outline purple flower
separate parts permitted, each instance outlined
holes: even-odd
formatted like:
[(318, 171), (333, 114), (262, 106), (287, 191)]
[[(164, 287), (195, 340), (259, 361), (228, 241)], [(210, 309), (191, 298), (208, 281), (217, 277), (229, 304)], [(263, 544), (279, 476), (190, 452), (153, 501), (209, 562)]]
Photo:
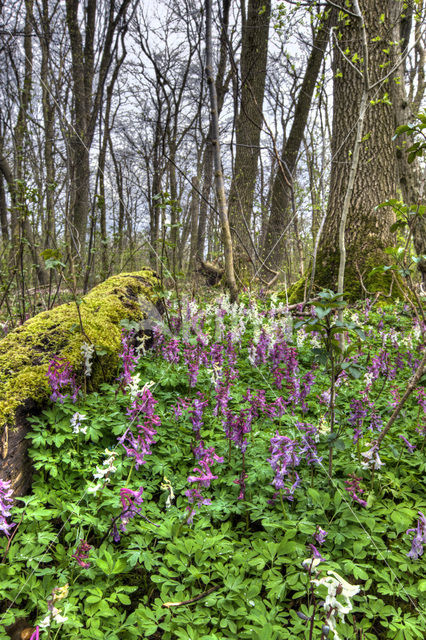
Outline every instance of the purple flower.
[(359, 496), (364, 493), (364, 489), (360, 488), (360, 483), (362, 479), (357, 477), (353, 474), (350, 474), (348, 479), (344, 481), (346, 485), (345, 489), (350, 495), (354, 501), (358, 502), (361, 506), (366, 507), (368, 503)]
[(399, 437), (403, 440), (406, 445), (409, 452), (411, 453), (416, 449), (416, 445), (411, 444), (403, 435), (399, 435)]
[(90, 562), (87, 562), (87, 558), (89, 557), (89, 552), (92, 546), (88, 544), (86, 540), (81, 540), (75, 552), (72, 556), (82, 568), (90, 568)]
[(192, 524), (196, 509), (200, 509), (201, 506), (211, 504), (210, 499), (204, 497), (201, 493), (201, 488), (208, 488), (212, 480), (219, 478), (211, 473), (210, 467), (216, 462), (223, 463), (223, 458), (218, 456), (215, 452), (214, 447), (204, 448), (204, 442), (200, 441), (194, 451), (200, 466), (193, 469), (199, 475), (193, 475), (188, 477), (188, 482), (196, 484), (196, 486), (189, 489), (185, 492), (189, 503), (186, 509), (189, 512), (187, 520), (188, 524)]
[(10, 487), (10, 481), (4, 481), (0, 478), (0, 529), (8, 538), (10, 534), (10, 530), (15, 526), (15, 523), (8, 523), (7, 519), (11, 514), (11, 508), (13, 504), (12, 494), (12, 490)]
[(54, 402), (58, 401), (62, 404), (69, 395), (61, 393), (63, 387), (69, 386), (71, 390), (71, 397), (74, 403), (76, 401), (79, 389), (76, 384), (75, 377), (71, 366), (63, 357), (55, 356), (49, 363), (47, 374), (52, 392), (50, 399)]
[(211, 472), (209, 465), (205, 460), (201, 460), (199, 465), (203, 468), (196, 467), (192, 470), (200, 474), (197, 476), (189, 476), (187, 480), (191, 483), (196, 482), (202, 487), (208, 488), (210, 486), (211, 480), (219, 478), (218, 476), (214, 476)]
[(412, 546), (407, 556), (414, 560), (422, 556), (424, 551), (423, 547), (426, 543), (426, 517), (423, 513), (419, 511), (418, 513), (420, 517), (419, 517), (416, 528), (407, 530), (406, 533), (407, 535), (412, 532), (415, 534), (412, 541)]
[[(120, 488), (120, 499), (122, 506), (122, 510), (119, 517), (121, 521), (120, 526), (120, 530), (124, 533), (127, 529), (127, 525), (129, 521), (142, 511), (139, 506), (143, 501), (142, 495), (143, 491), (143, 487), (140, 487), (137, 492), (127, 488)], [(120, 535), (114, 521), (114, 525), (112, 531), (114, 541), (117, 542), (120, 540)]]
[(313, 556), (313, 558), (316, 558), (322, 562), (326, 561), (325, 560), (325, 558), (323, 558), (321, 554), (315, 546), (311, 543), (309, 543), (309, 547), (311, 548)]
[(146, 385), (141, 392), (132, 403), (127, 412), (130, 419), (131, 423), (137, 421), (136, 428), (136, 435), (129, 426), (124, 434), (117, 440), (124, 448), (128, 457), (135, 457), (136, 469), (142, 464), (146, 463), (145, 456), (151, 455), (151, 445), (155, 443), (156, 427), (161, 426), (161, 421), (158, 415), (155, 414), (155, 406), (158, 402), (154, 398), (149, 388)]
[(200, 432), (203, 425), (203, 413), (205, 409), (208, 405), (208, 401), (205, 400), (204, 396), (201, 392), (197, 392), (197, 397), (193, 400), (191, 408), (188, 412), (190, 419), (192, 423), (193, 429), (196, 435), (197, 439), (200, 439)]
[(251, 412), (247, 409), (241, 409), (239, 413), (235, 414), (228, 410), (226, 416), (226, 421), (223, 421), (225, 433), (228, 439), (234, 443), (238, 449), (240, 449), (242, 453), (245, 453), (248, 443), (247, 439), (244, 437), (251, 431), (252, 417)]
[(178, 363), (180, 356), (180, 347), (178, 338), (171, 338), (167, 343), (162, 346), (162, 353), (165, 360), (171, 363)]
[(39, 626), (36, 626), (35, 630), (31, 636), (30, 636), (29, 640), (39, 640)]
[(132, 343), (132, 340), (134, 336), (134, 332), (132, 331), (128, 333), (124, 329), (122, 332), (121, 339), (122, 349), (119, 355), (122, 361), (123, 365), (123, 372), (121, 379), (126, 387), (131, 382), (132, 374), (136, 368), (137, 357), (135, 352), (135, 348)]
[(321, 547), (324, 542), (328, 534), (328, 532), (324, 530), (319, 526), (318, 525), (315, 533), (313, 537)]

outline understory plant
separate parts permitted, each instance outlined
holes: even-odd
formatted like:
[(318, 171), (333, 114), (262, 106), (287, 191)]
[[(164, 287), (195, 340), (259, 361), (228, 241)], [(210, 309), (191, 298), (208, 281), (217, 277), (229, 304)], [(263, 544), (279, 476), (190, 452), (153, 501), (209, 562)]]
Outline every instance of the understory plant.
[[(376, 443), (422, 353), (422, 328), (408, 304), (376, 309), (369, 301), (344, 311), (344, 327), (336, 318), (336, 309), (330, 292), (306, 314), (291, 318), (283, 305), (247, 298), (234, 305), (224, 296), (201, 306), (189, 298), (176, 307), (167, 300), (169, 327), (154, 326), (151, 346), (141, 348), (134, 330), (123, 331), (120, 368), (113, 383), (85, 396), (75, 387), (72, 369), (57, 359), (50, 364), (49, 376), (54, 402), (30, 422), (29, 452), (34, 468), (31, 494), (12, 500), (9, 484), (0, 480), (0, 640), (8, 638), (7, 629), (20, 619), (34, 638), (181, 639), (389, 639), (408, 640), (424, 637), (426, 510), (424, 491), (426, 394), (421, 380), (379, 448)], [(344, 355), (331, 348), (340, 330), (347, 333)]]

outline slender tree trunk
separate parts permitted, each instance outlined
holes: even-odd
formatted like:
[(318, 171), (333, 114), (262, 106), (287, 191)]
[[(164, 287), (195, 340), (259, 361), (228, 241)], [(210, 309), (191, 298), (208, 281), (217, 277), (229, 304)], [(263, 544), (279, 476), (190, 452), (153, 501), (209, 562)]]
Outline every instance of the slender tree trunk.
[(5, 188), (3, 176), (0, 172), (0, 223), (2, 238), (4, 245), (7, 245), (9, 242), (9, 230), (8, 226), (7, 205)]
[(43, 0), (42, 5), (40, 46), (42, 55), (41, 64), (41, 81), (44, 129), (44, 145), (45, 177), (46, 181), (45, 190), (45, 213), (44, 236), (44, 248), (47, 249), (54, 245), (55, 237), (54, 202), (55, 178), (54, 151), (55, 127), (55, 107), (50, 94), (49, 72), (51, 38), (49, 8), (48, 0)]
[(323, 14), (318, 25), (301, 87), (299, 92), (293, 122), (288, 139), (283, 147), (272, 189), (271, 202), (271, 209), (265, 235), (262, 253), (263, 259), (267, 265), (274, 269), (279, 269), (283, 260), (287, 238), (286, 233), (288, 229), (290, 219), (289, 215), (293, 184), (293, 179), (298, 157), (303, 140), (307, 121), (318, 76), (328, 43), (333, 17), (333, 12), (329, 7)]
[[(200, 204), (197, 246), (197, 255), (201, 260), (204, 256), (204, 251), (207, 221), (208, 217), (208, 207), (213, 179), (213, 173), (214, 155), (212, 141), (212, 128), (210, 123), (208, 132), (206, 144), (203, 155), (202, 165), (204, 169), (202, 192), (202, 196)], [(231, 0), (223, 0), (222, 4), (219, 59), (215, 83), (218, 107), (218, 119), (220, 116), (225, 96), (228, 88), (230, 77), (225, 77), (228, 54), (228, 37), (229, 15)]]
[(211, 109), (212, 141), (214, 152), (215, 180), (217, 198), (221, 224), (222, 238), (225, 260), (225, 271), (227, 283), (232, 301), (238, 300), (238, 291), (235, 278), (234, 270), (232, 240), (231, 235), (228, 216), (228, 211), (222, 169), (220, 153), (217, 95), (213, 74), (212, 45), (212, 11), (211, 0), (205, 0), (206, 28), (206, 73), (209, 92)]
[(197, 176), (193, 176), (191, 181), (192, 185), (192, 189), (190, 213), (191, 235), (190, 254), (188, 270), (188, 274), (194, 273), (196, 264), (198, 234), (198, 221), (200, 205), (198, 189), (199, 187), (199, 181)]

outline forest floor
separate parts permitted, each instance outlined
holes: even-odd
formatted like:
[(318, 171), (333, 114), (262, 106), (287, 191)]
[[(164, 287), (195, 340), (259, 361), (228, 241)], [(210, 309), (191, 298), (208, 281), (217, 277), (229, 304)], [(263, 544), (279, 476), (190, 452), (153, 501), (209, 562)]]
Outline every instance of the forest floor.
[[(65, 363), (52, 363), (49, 374), (53, 396), (51, 405), (32, 419), (29, 453), (35, 469), (31, 494), (12, 502), (0, 484), (0, 555), (0, 640), (9, 638), (5, 628), (24, 618), (27, 638), (132, 640), (136, 638), (205, 640), (372, 639), (407, 640), (424, 638), (426, 586), (423, 546), (426, 542), (425, 492), (426, 392), (421, 380), (384, 437), (379, 438), (421, 358), (422, 328), (410, 308), (401, 304), (372, 308), (369, 301), (344, 311), (344, 325), (337, 323), (335, 300), (326, 296), (305, 312), (290, 316), (276, 297), (254, 301), (243, 297), (239, 305), (231, 305), (224, 295), (204, 305), (187, 299), (168, 303), (168, 324), (156, 327), (148, 343), (123, 330), (121, 368), (113, 385), (104, 383), (99, 392), (83, 394)], [(346, 332), (345, 351), (341, 351), (338, 336)]]

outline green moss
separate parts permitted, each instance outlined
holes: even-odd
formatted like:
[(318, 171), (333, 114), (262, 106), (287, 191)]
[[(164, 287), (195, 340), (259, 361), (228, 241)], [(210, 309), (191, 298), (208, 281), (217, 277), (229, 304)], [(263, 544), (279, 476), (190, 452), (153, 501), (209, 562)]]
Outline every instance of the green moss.
[[(327, 257), (327, 261), (320, 261), (316, 269), (314, 286), (312, 295), (325, 288), (337, 291), (338, 254), (333, 254)], [(366, 261), (363, 269), (364, 273), (363, 280), (363, 284), (368, 291), (373, 294), (380, 291), (387, 295), (389, 294), (392, 280), (392, 276), (390, 272), (379, 272), (371, 273), (376, 264), (370, 261)], [(360, 299), (364, 299), (367, 295), (362, 288), (358, 272), (354, 266), (348, 262), (345, 272), (344, 295), (345, 299), (349, 302), (353, 302)], [(305, 292), (306, 282), (312, 277), (310, 268), (305, 275), (289, 287), (288, 294), (289, 304), (294, 304), (303, 301)], [(387, 300), (391, 302), (401, 297), (401, 293), (399, 287), (394, 284), (390, 298), (383, 298), (383, 302)], [(404, 287), (402, 280), (398, 278), (399, 285)], [(336, 274), (335, 278), (332, 274)], [(282, 296), (284, 299), (284, 292)]]
[(144, 318), (143, 301), (154, 303), (156, 299), (155, 287), (158, 279), (150, 269), (134, 273), (124, 273), (110, 278), (96, 287), (81, 300), (78, 309), (75, 301), (39, 314), (16, 329), (0, 341), (0, 384), (2, 391), (0, 402), (0, 432), (6, 423), (13, 424), (16, 410), (30, 398), (38, 404), (49, 398), (50, 390), (46, 376), (50, 359), (57, 354), (64, 357), (73, 367), (78, 376), (82, 376), (84, 364), (80, 346), (88, 340), (81, 332), (78, 312), (79, 308), (84, 330), (91, 343), (105, 354), (95, 359), (91, 383), (94, 388), (101, 380), (113, 377), (117, 367), (121, 333), (120, 321), (127, 318), (138, 322)]
[(294, 304), (303, 301), (305, 293), (306, 282), (308, 277), (310, 274), (306, 275), (306, 274), (297, 281), (291, 285), (288, 291), (288, 300), (289, 304)]

